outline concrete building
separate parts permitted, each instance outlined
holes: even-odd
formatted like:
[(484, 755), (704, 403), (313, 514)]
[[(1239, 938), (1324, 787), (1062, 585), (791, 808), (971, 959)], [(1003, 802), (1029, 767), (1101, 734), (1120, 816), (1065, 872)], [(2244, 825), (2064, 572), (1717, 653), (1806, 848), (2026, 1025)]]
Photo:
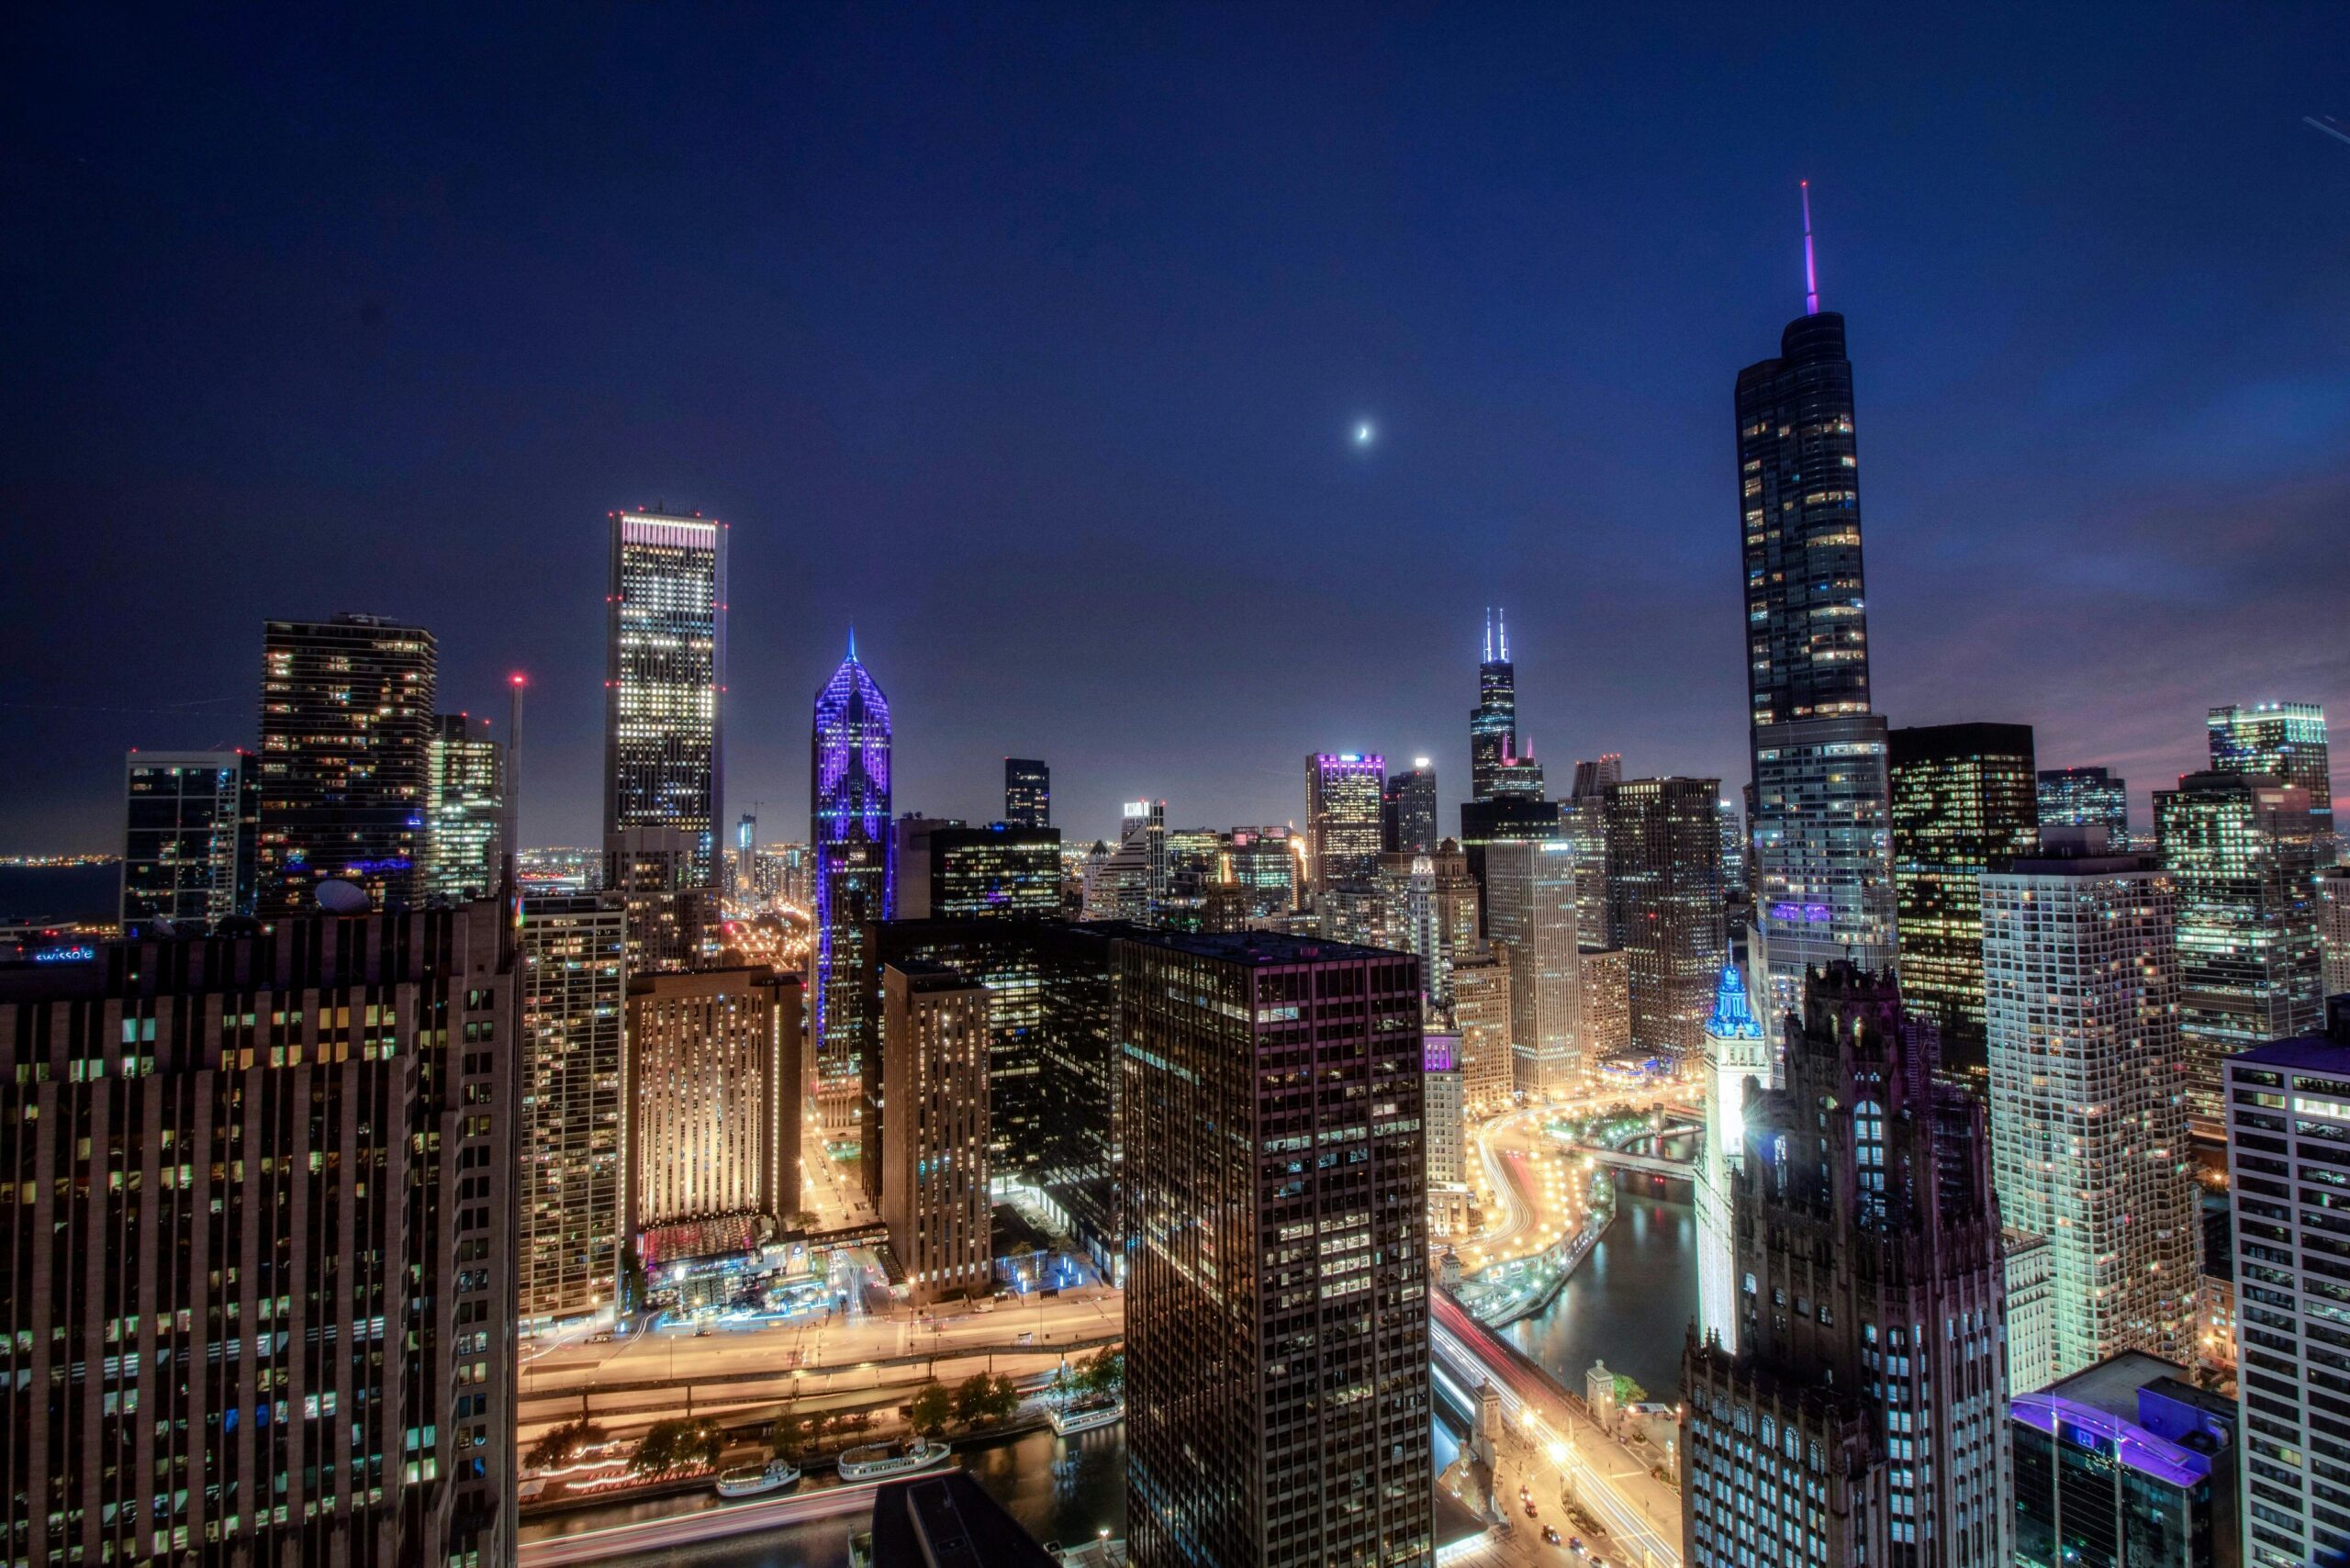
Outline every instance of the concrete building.
[(2042, 1383), (2065, 1377), (2127, 1350), (2183, 1362), (2193, 1360), (2199, 1282), (2198, 1199), (2188, 1135), (2173, 879), (2149, 857), (2096, 853), (2094, 827), (2080, 850), (2013, 860), (1980, 878), (1981, 966), (1986, 977), (1990, 1124), (1996, 1180), (2005, 1223), (2048, 1239), (2055, 1350)]
[(1126, 1290), (1126, 1536), (1138, 1568), (1203, 1563), (1318, 1568), (1329, 1562), (1427, 1562), (1434, 1554), (1420, 979), (1409, 956), (1260, 933), (1217, 936), (1169, 934), (1116, 945), (1121, 1121), (1133, 1263)]
[(1505, 948), (1478, 958), (1460, 960), (1454, 968), (1454, 1023), (1460, 1040), (1459, 1060), (1465, 1104), (1471, 1114), (1483, 1116), (1511, 1103), (1515, 1087), (1515, 1058), (1511, 1045), (1511, 979)]
[(524, 1324), (537, 1325), (588, 1316), (617, 1305), (623, 1245), (626, 1108), (624, 1094), (625, 907), (612, 894), (559, 894), (525, 898), (517, 942), (521, 999), (519, 1058), (521, 1126), (517, 1265), (518, 1315)]
[(1335, 881), (1371, 881), (1375, 876), (1381, 853), (1382, 803), (1385, 777), (1382, 756), (1350, 754), (1315, 754), (1306, 758), (1306, 822), (1312, 884), (1317, 902)]
[(616, 835), (639, 830), (675, 830), (691, 841), (678, 885), (716, 890), (723, 776), (722, 700), (725, 682), (726, 526), (711, 519), (654, 511), (619, 511), (609, 514), (604, 830), (609, 849)]
[(761, 966), (630, 978), (626, 1089), (630, 1170), (627, 1236), (648, 1268), (666, 1259), (744, 1249), (757, 1243), (799, 1205), (801, 981)]
[(6, 1287), (14, 1370), (0, 1388), (0, 1535), (10, 1561), (501, 1565), (515, 1559), (515, 1350), (518, 992), (509, 921), (496, 903), (394, 914), (281, 917), (266, 933), (101, 946), (93, 960), (0, 970), (0, 1163), (11, 1197)]
[(1434, 1234), (1448, 1234), (1465, 1223), (1468, 1206), (1468, 1147), (1463, 1084), (1457, 1034), (1431, 1034), (1424, 1036), (1423, 1089), (1429, 1213)]
[(1630, 956), (1624, 948), (1582, 948), (1578, 955), (1581, 1051), (1588, 1071), (1607, 1060), (1638, 1054), (1632, 1030)]
[(910, 962), (885, 966), (882, 971), (882, 1076), (888, 1112), (881, 1132), (883, 1175), (878, 1204), (898, 1263), (918, 1305), (983, 1292), (991, 1281), (988, 1107), (989, 995), (986, 988), (942, 966)]
[(1555, 839), (1539, 842), (1503, 841), (1488, 846), (1486, 865), (1489, 936), (1508, 948), (1512, 1002), (1511, 1030), (1516, 1090), (1532, 1099), (1550, 1098), (1571, 1092), (1584, 1083), (1589, 1069), (1581, 1043), (1581, 965), (1577, 933), (1574, 865), (1569, 844)]
[(1050, 774), (1046, 763), (1038, 759), (1005, 757), (1003, 822), (1012, 827), (1042, 829), (1050, 827)]
[(2011, 1394), (2044, 1388), (2057, 1377), (2055, 1305), (2053, 1296), (2054, 1260), (2047, 1238), (2008, 1226), (2003, 1231), (2008, 1328), (2009, 1384)]
[(697, 835), (688, 829), (650, 827), (621, 830), (606, 834), (602, 890), (621, 899), (627, 925), (626, 960), (630, 975), (683, 971), (702, 966), (715, 958), (719, 920), (714, 890), (696, 879)]
[(2350, 1185), (2350, 1003), (2331, 1000), (2324, 1032), (2268, 1043), (2224, 1061), (2226, 1128), (2237, 1300), (2243, 1561), (2250, 1568), (2333, 1568), (2350, 1561), (2350, 1426), (2341, 1412), (2350, 1402), (2350, 1324), (2344, 1324), (2345, 1258), (2350, 1256), (2339, 1193)]
[(1704, 1076), (1705, 1126), (1695, 1185), (1698, 1259), (1698, 1336), (1734, 1355), (1738, 1348), (1739, 1305), (1735, 1268), (1736, 1252), (1733, 1177), (1744, 1159), (1744, 1111), (1748, 1085), (1767, 1089), (1774, 1074), (1775, 1052), (1763, 1026), (1751, 1009), (1741, 972), (1733, 965), (1725, 965), (1718, 977), (1716, 1002), (1705, 1027)]
[(2320, 927), (2321, 980), (2322, 993), (2328, 997), (2350, 991), (2350, 866), (2337, 866), (2322, 868), (2315, 880)]

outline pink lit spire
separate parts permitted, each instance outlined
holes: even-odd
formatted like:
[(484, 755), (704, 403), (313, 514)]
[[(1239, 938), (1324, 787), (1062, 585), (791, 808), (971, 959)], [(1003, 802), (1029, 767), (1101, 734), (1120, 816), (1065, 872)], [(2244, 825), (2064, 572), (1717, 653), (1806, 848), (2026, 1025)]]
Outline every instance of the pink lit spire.
[(1807, 314), (1817, 314), (1819, 310), (1813, 238), (1808, 202), (1808, 180), (1800, 181), (1804, 224), (1804, 250), (1807, 293)]

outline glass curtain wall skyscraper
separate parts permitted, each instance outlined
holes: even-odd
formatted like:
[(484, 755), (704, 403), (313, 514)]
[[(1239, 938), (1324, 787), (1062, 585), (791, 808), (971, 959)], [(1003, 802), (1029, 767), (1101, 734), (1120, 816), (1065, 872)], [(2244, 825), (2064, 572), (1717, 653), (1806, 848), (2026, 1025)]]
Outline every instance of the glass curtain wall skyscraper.
[(1754, 898), (1762, 969), (1770, 976), (1774, 1010), (1796, 1007), (1806, 967), (1847, 958), (1867, 969), (1889, 968), (1895, 958), (1886, 724), (1872, 711), (1852, 373), (1842, 315), (1818, 310), (1806, 189), (1807, 310), (1783, 331), (1780, 354), (1740, 371), (1735, 391), (1753, 778)]
[(460, 902), (490, 895), (497, 883), (502, 860), (506, 805), (505, 795), (506, 747), (490, 738), (487, 722), (474, 722), (467, 714), (438, 714), (429, 749), (423, 896)]
[(2322, 863), (2331, 863), (2337, 850), (2332, 804), (2329, 743), (2323, 710), (2314, 703), (2266, 702), (2248, 706), (2228, 705), (2210, 709), (2208, 722), (2210, 762), (2214, 771), (2268, 775), (2306, 790)]
[(1370, 881), (1376, 874), (1381, 848), (1384, 758), (1379, 755), (1316, 754), (1306, 758), (1307, 813), (1312, 883), (1319, 908), (1336, 881)]
[(1382, 807), (1382, 846), (1384, 853), (1434, 853), (1439, 841), (1438, 832), (1437, 778), (1430, 757), (1416, 757), (1411, 769), (1389, 777), (1383, 787)]
[(1499, 611), (1488, 611), (1479, 676), (1479, 700), (1471, 716), (1472, 800), (1483, 801), (1511, 794), (1539, 799), (1544, 792), (1540, 766), (1519, 755), (1514, 668), (1509, 656), (1505, 619)]
[(1050, 827), (1050, 775), (1046, 762), (1038, 759), (1005, 757), (1003, 822), (1012, 826), (1041, 829)]
[(126, 760), (126, 831), (118, 920), (127, 935), (157, 919), (207, 931), (225, 918), (252, 913), (254, 878), (254, 760), (241, 752), (133, 752)]
[(853, 1143), (861, 1092), (864, 1010), (877, 1003), (861, 984), (867, 926), (893, 917), (895, 902), (895, 838), (891, 825), (890, 766), (892, 737), (888, 700), (856, 655), (853, 634), (846, 655), (816, 699), (811, 738), (811, 841), (814, 856), (814, 958), (813, 1091), (823, 1132), (835, 1144)]
[(690, 836), (679, 844), (690, 863), (676, 879), (679, 886), (708, 888), (715, 880), (716, 835), (721, 812), (722, 695), (724, 681), (725, 525), (698, 517), (624, 510), (611, 514), (608, 625), (605, 830), (608, 841), (630, 830), (672, 830)]
[(2129, 816), (2126, 780), (2107, 767), (2099, 766), (2038, 770), (2036, 786), (2039, 823), (2042, 830), (2095, 825), (2106, 830), (2108, 846), (2117, 852), (2128, 848)]

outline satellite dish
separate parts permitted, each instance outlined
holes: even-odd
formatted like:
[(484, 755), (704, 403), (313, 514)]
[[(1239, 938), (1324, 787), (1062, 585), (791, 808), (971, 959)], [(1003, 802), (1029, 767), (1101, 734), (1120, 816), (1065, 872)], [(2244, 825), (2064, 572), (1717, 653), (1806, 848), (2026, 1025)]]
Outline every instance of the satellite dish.
[(372, 901), (364, 888), (347, 879), (330, 879), (319, 881), (314, 888), (315, 902), (323, 912), (339, 915), (361, 915), (371, 912)]

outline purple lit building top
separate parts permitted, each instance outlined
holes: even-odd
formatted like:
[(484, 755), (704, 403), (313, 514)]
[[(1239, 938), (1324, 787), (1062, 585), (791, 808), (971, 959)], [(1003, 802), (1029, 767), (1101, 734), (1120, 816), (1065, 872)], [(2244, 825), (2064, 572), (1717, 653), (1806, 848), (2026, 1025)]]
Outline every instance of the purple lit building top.
[(2117, 1461), (2133, 1470), (2177, 1487), (2191, 1489), (2211, 1474), (2210, 1458), (2159, 1437), (2123, 1417), (2051, 1392), (2014, 1395), (2011, 1401), (2011, 1418), (2060, 1440), (2109, 1451)]
[(1424, 1072), (1434, 1073), (1452, 1071), (1457, 1064), (1458, 1036), (1429, 1035), (1423, 1037), (1423, 1059)]

